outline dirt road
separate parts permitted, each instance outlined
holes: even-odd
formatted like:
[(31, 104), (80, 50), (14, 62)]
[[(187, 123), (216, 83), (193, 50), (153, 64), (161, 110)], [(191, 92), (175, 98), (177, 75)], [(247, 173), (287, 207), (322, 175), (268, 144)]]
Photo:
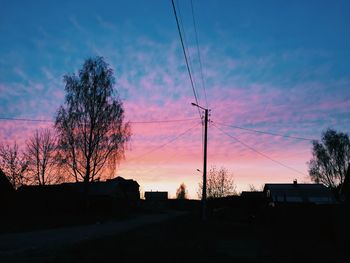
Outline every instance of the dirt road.
[(43, 253), (55, 250), (66, 248), (85, 240), (99, 238), (117, 234), (123, 232), (142, 226), (149, 224), (157, 223), (184, 214), (183, 212), (178, 212), (173, 211), (162, 214), (143, 215), (133, 219), (122, 221), (118, 221), (99, 224), (70, 227), (61, 228), (49, 230), (22, 233), (6, 234), (0, 235), (0, 260), (14, 258), (18, 255), (22, 255), (28, 253)]

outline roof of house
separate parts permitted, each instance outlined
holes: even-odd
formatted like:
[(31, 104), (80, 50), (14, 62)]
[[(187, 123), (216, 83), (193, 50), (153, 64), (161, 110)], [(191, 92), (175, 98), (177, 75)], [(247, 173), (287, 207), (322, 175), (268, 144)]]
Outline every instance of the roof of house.
[(309, 184), (291, 183), (271, 183), (269, 184), (265, 184), (264, 191), (265, 189), (276, 190), (293, 190), (297, 189), (302, 190), (315, 190), (319, 191), (319, 190), (323, 191), (324, 190), (328, 191), (329, 189), (325, 186), (322, 184)]

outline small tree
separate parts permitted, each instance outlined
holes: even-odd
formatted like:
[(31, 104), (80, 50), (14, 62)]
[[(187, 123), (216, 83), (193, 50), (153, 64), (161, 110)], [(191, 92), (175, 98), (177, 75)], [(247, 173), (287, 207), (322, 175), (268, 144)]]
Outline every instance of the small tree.
[(187, 193), (186, 186), (183, 182), (179, 187), (176, 192), (176, 198), (179, 199), (187, 199)]
[(322, 183), (332, 188), (336, 188), (344, 183), (345, 176), (349, 168), (350, 156), (350, 141), (348, 136), (346, 133), (338, 132), (331, 129), (327, 129), (322, 135), (321, 141), (316, 140), (312, 142), (313, 146), (312, 152), (313, 156), (308, 164), (309, 168), (309, 174), (312, 180), (317, 183)]
[(27, 163), (22, 153), (19, 150), (16, 141), (13, 146), (7, 145), (0, 145), (0, 167), (8, 178), (12, 185), (16, 189), (26, 183), (27, 179), (25, 176), (25, 172), (27, 168)]
[[(235, 195), (237, 194), (236, 189), (233, 178), (233, 174), (230, 174), (226, 168), (222, 167), (218, 170), (215, 166), (212, 166), (207, 176), (207, 198), (217, 198), (224, 197), (230, 195)], [(200, 199), (202, 197), (202, 193), (203, 185), (202, 183), (199, 183), (199, 188), (197, 193)]]
[(130, 128), (129, 123), (124, 123), (124, 108), (113, 86), (114, 82), (113, 71), (102, 57), (97, 57), (86, 60), (78, 75), (68, 75), (64, 76), (66, 96), (65, 99), (65, 104), (60, 107), (57, 114), (55, 126), (58, 136), (58, 140), (59, 156), (61, 161), (61, 165), (66, 167), (68, 171), (75, 181), (82, 181), (86, 183), (100, 179), (101, 175), (106, 173), (113, 174), (119, 161), (124, 155), (125, 144), (130, 139)]
[(57, 172), (56, 149), (56, 141), (50, 130), (46, 129), (40, 131), (36, 130), (34, 134), (27, 142), (27, 146), (25, 154), (28, 166), (27, 172), (30, 176), (34, 184), (43, 185), (60, 182)]

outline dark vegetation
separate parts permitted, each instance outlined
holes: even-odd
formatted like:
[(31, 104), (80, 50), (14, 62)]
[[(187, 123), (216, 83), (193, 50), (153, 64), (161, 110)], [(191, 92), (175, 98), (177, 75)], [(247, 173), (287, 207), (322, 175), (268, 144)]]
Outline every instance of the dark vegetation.
[(348, 134), (329, 129), (322, 133), (321, 141), (317, 140), (313, 141), (313, 145), (312, 152), (313, 156), (309, 163), (309, 173), (312, 180), (317, 183), (321, 183), (329, 187), (333, 188), (336, 193), (341, 195), (348, 170), (350, 166), (350, 140)]
[(186, 186), (183, 182), (179, 187), (176, 192), (176, 199), (188, 199), (187, 194), (188, 196)]

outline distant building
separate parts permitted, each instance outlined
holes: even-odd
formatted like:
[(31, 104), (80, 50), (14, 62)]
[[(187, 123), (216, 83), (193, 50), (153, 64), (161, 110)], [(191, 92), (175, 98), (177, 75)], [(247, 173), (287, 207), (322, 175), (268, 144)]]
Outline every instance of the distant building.
[[(139, 184), (135, 181), (131, 179), (125, 179), (119, 176), (118, 177), (104, 181), (100, 182), (94, 182), (89, 184), (88, 193), (89, 196), (107, 196), (115, 198), (121, 200), (139, 200), (140, 198), (139, 188)], [(75, 191), (83, 195), (85, 188), (84, 183), (80, 182), (78, 183), (65, 183), (61, 185), (66, 185), (70, 187)]]
[(154, 192), (152, 191), (148, 191), (146, 192), (145, 193), (145, 200), (152, 201), (163, 201), (168, 200), (168, 192), (164, 191), (158, 191)]
[(291, 184), (265, 184), (264, 191), (263, 191), (265, 196), (271, 205), (286, 204), (314, 204), (318, 205), (327, 204), (335, 204), (336, 200), (331, 190), (322, 184), (299, 184), (296, 180)]

